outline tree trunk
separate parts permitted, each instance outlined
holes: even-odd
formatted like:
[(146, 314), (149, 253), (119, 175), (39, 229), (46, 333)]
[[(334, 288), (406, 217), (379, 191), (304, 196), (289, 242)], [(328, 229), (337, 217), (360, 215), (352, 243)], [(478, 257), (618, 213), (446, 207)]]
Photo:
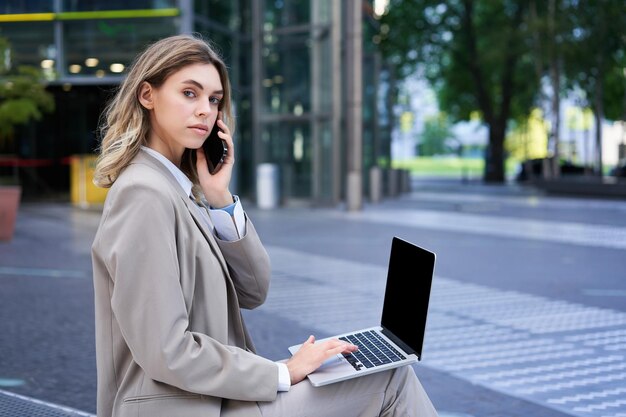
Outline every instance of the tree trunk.
[(597, 175), (601, 177), (603, 176), (603, 164), (602, 159), (603, 154), (602, 143), (602, 121), (604, 117), (603, 96), (602, 78), (603, 74), (599, 71), (595, 86), (594, 103), (595, 133), (596, 155), (596, 163)]
[[(519, 57), (514, 46), (516, 41), (514, 33), (509, 34), (507, 53), (505, 57), (500, 87), (501, 95), (499, 106), (495, 104), (499, 100), (494, 100), (489, 95), (482, 69), (478, 64), (480, 61), (478, 57), (477, 38), (473, 24), (474, 14), (474, 1), (470, 0), (463, 1), (464, 11), (462, 18), (462, 28), (466, 35), (466, 46), (468, 55), (475, 58), (468, 63), (469, 69), (476, 87), (476, 95), (479, 107), (483, 114), (484, 119), (489, 127), (489, 142), (485, 152), (485, 164), (483, 180), (487, 183), (501, 183), (505, 182), (504, 161), (504, 144), (506, 125), (511, 113), (511, 101), (516, 87), (513, 75), (515, 71)], [(525, 7), (525, 2), (520, 2), (513, 18), (512, 26), (517, 29), (522, 24)]]
[(553, 90), (551, 100), (552, 126), (550, 136), (552, 142), (551, 145), (553, 153), (552, 166), (552, 172), (554, 177), (560, 177), (560, 152), (559, 148), (560, 140), (559, 136), (560, 128), (560, 96), (559, 91), (560, 77), (560, 73), (556, 59), (550, 63), (550, 76)]
[[(559, 145), (560, 139), (559, 137), (560, 131), (560, 72), (558, 58), (558, 44), (550, 43), (550, 78), (552, 86), (551, 106), (552, 120), (552, 124), (550, 136), (551, 142), (548, 146), (552, 146), (553, 156), (551, 169), (553, 177), (560, 177), (560, 158)], [(549, 32), (552, 42), (557, 42), (555, 34), (556, 4), (556, 0), (550, 0), (549, 5)]]
[(601, 103), (596, 102), (594, 107), (595, 137), (596, 152), (595, 153), (596, 160), (595, 161), (595, 169), (596, 175), (601, 176), (603, 175), (603, 167), (602, 156), (603, 152), (602, 147), (602, 118), (603, 120), (602, 112), (603, 112)]
[(505, 128), (505, 124), (500, 122), (489, 123), (489, 142), (485, 152), (485, 159), (484, 182), (487, 183), (502, 183), (505, 181), (504, 168), (504, 150)]

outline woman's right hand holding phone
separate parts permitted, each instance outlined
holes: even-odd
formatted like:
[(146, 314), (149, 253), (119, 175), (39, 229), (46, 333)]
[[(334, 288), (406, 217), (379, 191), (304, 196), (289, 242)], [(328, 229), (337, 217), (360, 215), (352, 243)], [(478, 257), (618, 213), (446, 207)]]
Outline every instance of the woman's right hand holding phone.
[(226, 124), (222, 119), (222, 113), (219, 112), (216, 123), (220, 130), (217, 135), (225, 141), (228, 150), (224, 158), (221, 168), (213, 174), (209, 173), (207, 158), (203, 148), (201, 147), (196, 150), (197, 160), (196, 164), (200, 185), (206, 199), (211, 206), (215, 208), (225, 207), (233, 203), (233, 197), (229, 190), (229, 186), (232, 176), (232, 172), (234, 164), (234, 145), (230, 130)]

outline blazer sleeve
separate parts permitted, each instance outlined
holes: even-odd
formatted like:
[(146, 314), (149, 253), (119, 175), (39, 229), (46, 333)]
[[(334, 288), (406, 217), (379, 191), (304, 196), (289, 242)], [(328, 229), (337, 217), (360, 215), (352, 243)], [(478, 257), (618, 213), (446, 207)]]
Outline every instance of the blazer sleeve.
[(111, 306), (125, 342), (132, 353), (133, 358), (150, 378), (179, 388), (186, 391), (217, 397), (248, 401), (271, 401), (277, 396), (278, 370), (276, 363), (239, 348), (225, 345), (205, 334), (189, 331), (189, 319), (180, 283), (175, 231), (177, 214), (174, 203), (164, 190), (147, 184), (135, 184), (117, 189), (101, 226), (101, 238), (99, 247), (113, 282)]
[(251, 221), (246, 215), (246, 235), (241, 239), (234, 241), (227, 241), (215, 238), (227, 263), (231, 277), (235, 286), (241, 308), (252, 309), (263, 304), (267, 296), (269, 289), (271, 270), (269, 257)]

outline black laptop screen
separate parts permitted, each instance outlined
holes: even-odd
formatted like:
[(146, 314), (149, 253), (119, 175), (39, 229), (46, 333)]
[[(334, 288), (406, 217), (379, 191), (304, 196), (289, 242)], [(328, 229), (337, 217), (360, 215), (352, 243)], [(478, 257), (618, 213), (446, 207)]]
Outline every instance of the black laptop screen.
[(416, 355), (421, 359), (424, 336), (433, 275), (435, 264), (435, 254), (394, 236), (392, 243), (381, 324), (387, 334), (391, 332), (396, 338), (415, 351)]

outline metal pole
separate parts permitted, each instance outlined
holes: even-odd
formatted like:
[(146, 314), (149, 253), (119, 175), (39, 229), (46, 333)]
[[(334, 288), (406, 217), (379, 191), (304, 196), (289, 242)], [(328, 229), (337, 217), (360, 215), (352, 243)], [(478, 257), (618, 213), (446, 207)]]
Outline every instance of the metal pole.
[(379, 100), (380, 88), (380, 76), (382, 64), (381, 52), (376, 52), (373, 54), (374, 70), (373, 72), (374, 76), (375, 98), (373, 109), (373, 118), (372, 122), (373, 128), (373, 166), (378, 166), (380, 154), (381, 144), (380, 113), (378, 104)]
[(310, 6), (311, 20), (311, 37), (312, 41), (310, 67), (311, 75), (311, 109), (312, 117), (310, 120), (310, 129), (312, 152), (312, 176), (311, 174), (312, 197), (313, 203), (320, 203), (322, 199), (322, 186), (321, 184), (322, 172), (321, 162), (323, 157), (323, 152), (320, 138), (319, 115), (321, 109), (320, 96), (320, 72), (325, 64), (321, 58), (321, 50), (319, 30), (320, 14), (320, 0), (311, 0)]
[[(55, 65), (56, 75), (58, 79), (65, 78), (66, 73), (65, 68), (66, 68), (64, 47), (63, 24), (59, 19), (54, 22), (54, 39), (56, 52), (55, 57)], [(53, 4), (54, 10), (57, 13), (61, 12), (62, 10), (61, 0), (55, 0)]]
[(252, 22), (251, 34), (252, 42), (252, 128), (253, 158), (254, 168), (252, 172), (256, 172), (256, 167), (263, 161), (262, 136), (263, 135), (260, 117), (261, 113), (262, 99), (261, 83), (262, 81), (262, 41), (263, 37), (261, 21), (262, 17), (262, 0), (252, 0), (251, 4), (252, 8), (252, 14), (251, 18)]
[(362, 174), (362, 2), (358, 0), (346, 0), (346, 18), (347, 26), (346, 42), (347, 96), (347, 134), (348, 144), (347, 148), (348, 162), (347, 185), (347, 210), (352, 211), (362, 210), (362, 185), (363, 181)]
[(181, 34), (188, 34), (193, 32), (193, 0), (179, 0), (179, 8), (181, 13), (180, 20), (180, 26), (179, 30)]
[(341, 131), (342, 109), (342, 96), (341, 79), (342, 81), (341, 45), (342, 13), (341, 8), (342, 2), (338, 1), (331, 1), (332, 13), (331, 34), (332, 74), (332, 113), (331, 117), (332, 141), (332, 148), (333, 152), (332, 159), (332, 201), (334, 205), (340, 202), (342, 187), (341, 140), (342, 136)]

